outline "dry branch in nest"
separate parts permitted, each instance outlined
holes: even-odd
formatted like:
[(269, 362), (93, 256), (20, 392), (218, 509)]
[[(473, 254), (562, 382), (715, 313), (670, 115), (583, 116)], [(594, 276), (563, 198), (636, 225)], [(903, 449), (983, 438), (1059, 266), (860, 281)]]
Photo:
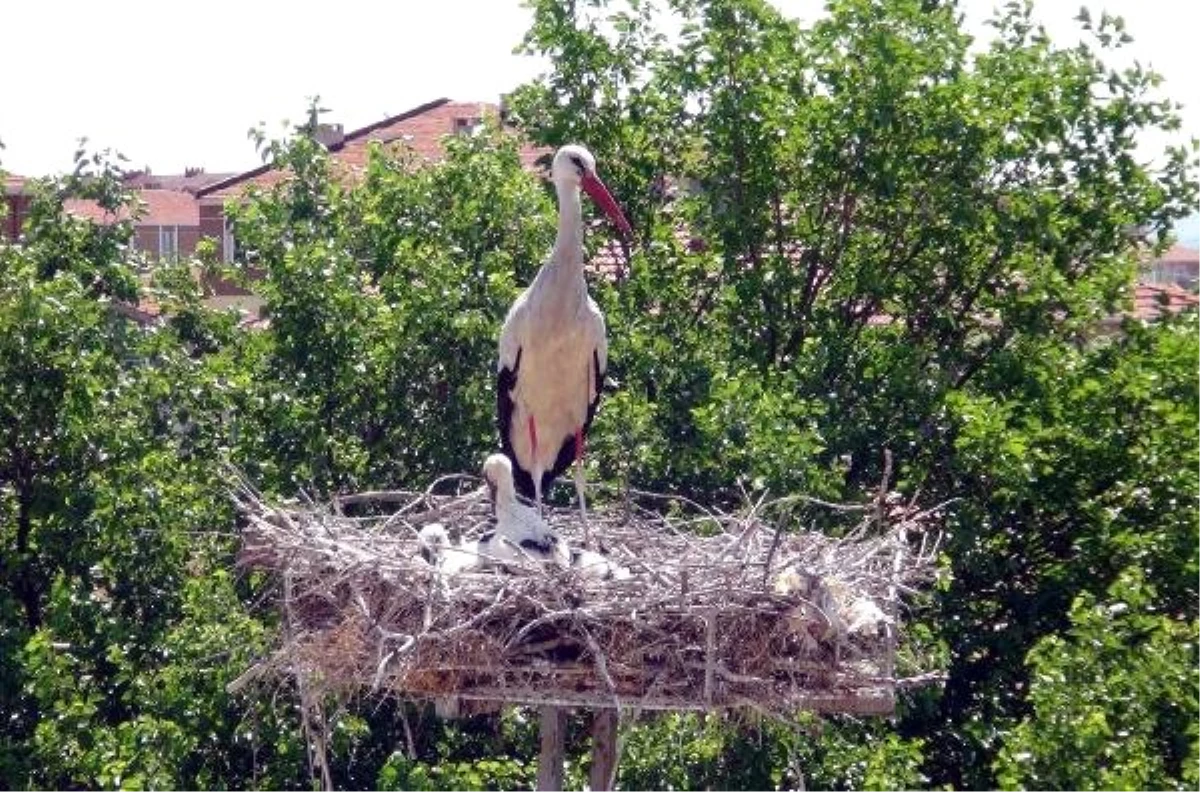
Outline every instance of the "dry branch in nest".
[[(930, 528), (938, 510), (922, 511), (883, 491), (873, 504), (845, 506), (798, 497), (752, 503), (736, 515), (709, 509), (682, 498), (630, 492), (623, 503), (593, 506), (590, 529), (608, 555), (631, 571), (627, 579), (602, 581), (534, 562), (444, 576), (419, 555), (418, 530), (434, 521), (468, 539), (488, 530), (491, 513), (486, 491), (473, 476), (445, 478), (425, 492), (360, 493), (326, 504), (268, 504), (247, 485), (236, 494), (247, 521), (239, 565), (278, 574), (284, 630), (277, 650), (234, 682), (236, 688), (262, 676), (289, 675), (310, 692), (344, 694), (372, 690), (454, 704), (459, 712), (484, 711), (508, 704), (691, 710), (747, 707), (777, 715), (799, 710), (885, 715), (893, 710), (895, 689), (918, 678), (896, 679), (894, 664), (901, 597), (931, 579), (937, 542)], [(841, 539), (818, 532), (786, 533), (767, 521), (799, 505), (834, 510), (856, 523)], [(572, 546), (582, 538), (575, 509), (546, 508), (547, 519)], [(391, 513), (366, 517), (345, 514), (368, 505)]]

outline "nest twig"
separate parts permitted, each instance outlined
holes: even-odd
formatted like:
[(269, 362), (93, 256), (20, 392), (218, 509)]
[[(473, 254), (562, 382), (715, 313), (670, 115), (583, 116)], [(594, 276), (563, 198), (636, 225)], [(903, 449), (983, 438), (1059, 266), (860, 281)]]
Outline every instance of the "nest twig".
[[(882, 490), (871, 504), (825, 504), (799, 495), (768, 502), (764, 495), (740, 513), (726, 513), (677, 497), (632, 491), (612, 507), (592, 504), (591, 530), (609, 556), (632, 572), (627, 579), (602, 581), (536, 563), (444, 576), (420, 556), (417, 532), (435, 520), (466, 539), (488, 529), (491, 508), (476, 478), (456, 475), (426, 490), (355, 494), (328, 504), (270, 504), (243, 482), (236, 495), (247, 522), (238, 564), (276, 573), (284, 590), (279, 600), (287, 628), (276, 651), (232, 683), (234, 690), (261, 676), (288, 675), (307, 680), (308, 689), (347, 693), (367, 689), (458, 704), (470, 712), (512, 704), (687, 710), (745, 707), (776, 714), (802, 709), (863, 714), (890, 714), (896, 688), (929, 681), (929, 674), (897, 680), (894, 663), (900, 597), (931, 578), (939, 538), (932, 528), (938, 509), (921, 510)], [(859, 519), (840, 539), (817, 532), (785, 533), (767, 520), (801, 501)], [(889, 618), (875, 628), (852, 631), (833, 611), (854, 602), (874, 603)], [(547, 519), (573, 547), (581, 537), (575, 509), (546, 508)], [(780, 588), (780, 572), (787, 568), (817, 587)], [(370, 504), (389, 513), (366, 517), (346, 516), (346, 508)]]

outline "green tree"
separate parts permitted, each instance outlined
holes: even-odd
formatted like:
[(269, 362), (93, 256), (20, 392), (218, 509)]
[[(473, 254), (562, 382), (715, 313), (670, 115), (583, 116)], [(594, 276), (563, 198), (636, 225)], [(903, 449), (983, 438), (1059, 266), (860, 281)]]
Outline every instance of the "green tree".
[[(110, 158), (81, 156), (74, 174), (38, 186), (22, 243), (0, 243), (0, 426), (0, 539), (4, 543), (0, 600), (0, 705), (7, 715), (0, 729), (0, 774), (6, 787), (291, 785), (286, 756), (298, 743), (286, 715), (262, 704), (242, 706), (223, 690), (232, 673), (265, 647), (266, 628), (241, 612), (238, 587), (231, 576), (234, 516), (221, 466), (229, 450), (231, 394), (230, 357), (216, 352), (231, 340), (232, 320), (200, 311), (194, 285), (177, 271), (160, 271), (152, 284), (138, 276), (147, 267), (130, 251), (131, 221), (95, 224), (74, 218), (63, 210), (66, 197), (91, 198), (115, 215), (137, 212)], [(150, 290), (175, 313), (168, 322), (143, 326), (131, 321), (137, 301)], [(271, 755), (272, 774), (251, 771)]]
[[(1019, 335), (1068, 337), (1120, 303), (1132, 273), (1128, 228), (1138, 223), (1162, 233), (1195, 195), (1186, 152), (1174, 151), (1160, 174), (1139, 165), (1134, 149), (1138, 130), (1172, 123), (1172, 104), (1152, 98), (1155, 76), (1138, 68), (1114, 73), (1091, 47), (1055, 48), (1019, 5), (998, 19), (991, 47), (974, 55), (949, 3), (929, 12), (920, 2), (838, 2), (811, 30), (801, 31), (765, 3), (742, 0), (666, 3), (683, 24), (677, 43), (654, 35), (654, 4), (560, 3), (537, 3), (526, 50), (552, 58), (556, 68), (543, 82), (524, 88), (513, 99), (514, 113), (542, 143), (585, 140), (611, 170), (622, 198), (661, 195), (667, 182), (685, 193), (664, 212), (647, 203), (643, 252), (614, 306), (614, 368), (636, 371), (630, 383), (651, 400), (675, 399), (659, 421), (672, 425), (706, 403), (714, 373), (735, 381), (748, 369), (767, 381), (794, 371), (797, 379), (767, 386), (825, 406), (795, 411), (825, 416), (814, 425), (826, 462), (849, 453), (851, 481), (875, 485), (881, 444), (906, 457), (941, 448), (927, 442), (937, 402), (964, 385)], [(638, 353), (682, 346), (680, 372), (643, 374), (654, 365)], [(669, 241), (684, 231), (705, 247), (699, 255), (683, 255)], [(711, 354), (692, 352), (688, 328), (704, 331)], [(1108, 19), (1095, 26), (1100, 49), (1116, 45)], [(809, 455), (800, 452), (783, 463), (802, 470)], [(712, 355), (732, 370), (717, 373)]]
[(1007, 736), (997, 762), (997, 774), (1002, 788), (1117, 789), (1194, 789), (1200, 781), (1200, 708), (1196, 705), (1197, 621), (1161, 612), (1154, 587), (1142, 571), (1134, 567), (1122, 572), (1102, 599), (1087, 592), (1077, 597), (1071, 608), (1069, 630), (1042, 638), (1029, 653), (1032, 681), (1028, 698), (1033, 710)]
[(1127, 323), (1121, 335), (1084, 351), (1043, 346), (1013, 350), (988, 394), (957, 394), (949, 401), (957, 446), (943, 469), (964, 500), (951, 519), (952, 539), (947, 549), (956, 584), (945, 593), (936, 612), (952, 648), (951, 677), (939, 706), (926, 723), (950, 722), (939, 745), (945, 765), (973, 768), (964, 785), (992, 785), (988, 768), (1007, 728), (1026, 714), (1032, 681), (1024, 659), (1037, 644), (1068, 628), (1071, 602), (1083, 594), (1100, 599), (1131, 565), (1145, 569), (1153, 586), (1152, 606), (1170, 620), (1194, 618), (1200, 564), (1195, 539), (1198, 491), (1196, 370), (1198, 359), (1195, 313), (1182, 319), (1153, 326)]
[(618, 195), (658, 196), (664, 183), (678, 189), (674, 201), (645, 205), (642, 238), (629, 282), (599, 292), (615, 329), (611, 359), (621, 388), (597, 419), (599, 464), (612, 473), (721, 499), (741, 476), (775, 491), (802, 489), (852, 498), (878, 483), (882, 447), (892, 450), (899, 485), (931, 501), (957, 499), (948, 519), (951, 584), (920, 617), (950, 664), (948, 685), (910, 698), (896, 727), (901, 737), (923, 739), (923, 769), (931, 783), (983, 788), (996, 785), (993, 767), (1004, 733), (1029, 711), (1026, 653), (1041, 639), (1067, 628), (1070, 603), (1082, 590), (1100, 594), (1133, 559), (1154, 567), (1159, 608), (1179, 616), (1195, 603), (1195, 318), (1153, 329), (1127, 325), (1117, 339), (1096, 338), (1101, 320), (1126, 306), (1139, 250), (1128, 229), (1142, 227), (1162, 238), (1196, 200), (1196, 147), (1168, 149), (1157, 166), (1146, 165), (1135, 145), (1145, 130), (1177, 127), (1176, 105), (1158, 95), (1159, 78), (1144, 68), (1110, 69), (1107, 55), (1128, 41), (1119, 18), (1079, 16), (1086, 43), (1059, 47), (1035, 24), (1028, 4), (1008, 4), (979, 48), (962, 32), (954, 3), (839, 1), (810, 29), (802, 29), (755, 0), (560, 3), (539, 1), (525, 47), (552, 60), (552, 73), (514, 96), (515, 114), (542, 143), (583, 140), (616, 175)]
[(5, 590), (16, 599), (28, 628), (35, 628), (42, 622), (42, 604), (50, 578), (39, 558), (41, 547), (53, 543), (65, 526), (53, 527), (46, 518), (70, 505), (81, 472), (98, 461), (89, 435), (93, 430), (97, 395), (116, 386), (117, 361), (127, 352), (122, 318), (110, 310), (114, 300), (128, 299), (136, 289), (130, 272), (112, 264), (130, 240), (132, 226), (126, 220), (103, 227), (66, 217), (62, 207), (63, 196), (73, 189), (97, 198), (103, 207), (117, 213), (129, 202), (94, 186), (111, 180), (111, 172), (104, 172), (93, 182), (86, 160), (81, 159), (77, 173), (58, 186), (46, 185), (33, 202), (24, 245), (5, 244), (0, 251), (5, 296), (0, 353), (4, 384), (0, 413), (5, 438), (0, 453), (0, 480), (5, 486)]

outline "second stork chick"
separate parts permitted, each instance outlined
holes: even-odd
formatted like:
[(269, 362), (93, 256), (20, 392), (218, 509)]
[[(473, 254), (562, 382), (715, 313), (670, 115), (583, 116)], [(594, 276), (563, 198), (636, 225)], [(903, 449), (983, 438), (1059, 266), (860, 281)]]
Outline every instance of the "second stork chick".
[(418, 534), (419, 551), (424, 560), (444, 573), (449, 575), (472, 570), (479, 565), (477, 542), (456, 543), (452, 541), (443, 525), (435, 522), (423, 527)]

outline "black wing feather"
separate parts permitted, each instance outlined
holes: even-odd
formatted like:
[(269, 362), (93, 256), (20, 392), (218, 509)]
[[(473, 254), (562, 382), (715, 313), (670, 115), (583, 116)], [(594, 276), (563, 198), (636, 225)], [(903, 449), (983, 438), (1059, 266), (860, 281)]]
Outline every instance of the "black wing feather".
[(535, 490), (532, 475), (522, 466), (517, 458), (512, 440), (512, 417), (515, 407), (512, 397), (512, 392), (516, 385), (523, 352), (523, 348), (519, 348), (512, 368), (502, 367), (498, 372), (496, 385), (497, 395), (497, 424), (500, 436), (502, 452), (510, 459), (513, 469), (514, 488), (519, 495), (530, 500), (535, 498)]

